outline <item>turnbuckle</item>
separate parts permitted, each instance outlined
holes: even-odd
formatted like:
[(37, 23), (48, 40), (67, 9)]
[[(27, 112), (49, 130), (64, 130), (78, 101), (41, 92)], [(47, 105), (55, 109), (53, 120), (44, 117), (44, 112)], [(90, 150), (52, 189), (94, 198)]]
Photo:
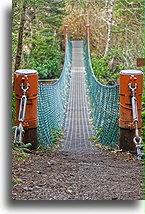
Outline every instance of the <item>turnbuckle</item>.
[(23, 128), (22, 123), (21, 121), (18, 127), (16, 127), (15, 132), (14, 140), (15, 144), (17, 142), (20, 144), (22, 141), (22, 137), (24, 133), (24, 129)]
[(137, 135), (133, 138), (133, 142), (135, 143), (137, 150), (137, 154), (139, 161), (144, 155), (144, 153), (141, 153), (141, 149), (142, 151), (144, 147), (144, 145), (142, 145), (142, 139), (139, 135), (138, 126), (138, 114), (137, 105), (137, 101), (135, 95), (135, 90), (137, 89), (137, 85), (135, 82), (135, 87), (133, 88), (131, 87), (131, 83), (129, 83), (128, 86), (132, 93), (131, 101), (132, 105), (133, 117), (133, 121), (135, 125), (135, 135)]
[(19, 122), (23, 122), (24, 120), (26, 109), (27, 98), (26, 95), (22, 95), (21, 101), (20, 102), (20, 106), (18, 120)]
[(25, 132), (22, 124), (24, 120), (25, 116), (26, 109), (27, 99), (26, 93), (28, 90), (30, 86), (31, 85), (27, 83), (27, 87), (25, 89), (24, 86), (23, 82), (20, 86), (23, 92), (23, 93), (20, 103), (19, 115), (18, 116), (19, 125), (20, 126), (16, 127), (15, 131), (14, 142), (16, 142), (21, 143), (22, 141), (22, 137), (24, 133)]

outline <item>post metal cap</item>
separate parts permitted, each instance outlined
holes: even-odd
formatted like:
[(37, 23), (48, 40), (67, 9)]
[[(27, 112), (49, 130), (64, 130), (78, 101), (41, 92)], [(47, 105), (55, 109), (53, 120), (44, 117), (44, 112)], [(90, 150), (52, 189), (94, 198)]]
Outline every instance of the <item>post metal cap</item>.
[(119, 74), (126, 75), (143, 75), (143, 72), (140, 70), (123, 70), (119, 72), (121, 73)]
[(19, 69), (21, 70), (17, 70), (16, 69), (15, 74), (22, 75), (28, 75), (37, 74), (39, 73), (35, 70), (31, 69)]
[(66, 28), (70, 27), (70, 25), (64, 25), (65, 29)]
[(90, 24), (86, 24), (86, 27), (90, 27)]

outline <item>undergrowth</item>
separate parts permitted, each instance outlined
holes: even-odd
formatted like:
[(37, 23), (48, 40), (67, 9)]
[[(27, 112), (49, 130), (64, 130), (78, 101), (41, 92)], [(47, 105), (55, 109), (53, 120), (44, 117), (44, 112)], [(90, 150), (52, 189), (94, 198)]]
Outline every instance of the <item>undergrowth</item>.
[(42, 42), (43, 43), (39, 43), (32, 51), (28, 56), (25, 52), (24, 56), (25, 62), (23, 68), (27, 69), (28, 68), (34, 69), (38, 71), (39, 78), (42, 79), (52, 79), (59, 78), (60, 75), (62, 70), (64, 58), (64, 53), (60, 50), (59, 45), (58, 43), (49, 45), (51, 44), (46, 40), (40, 42)]
[[(111, 49), (109, 54), (108, 57), (100, 58), (98, 58), (94, 50), (91, 55), (92, 66), (94, 73), (96, 77), (102, 84), (107, 85), (111, 85), (118, 84), (119, 82), (119, 72), (124, 69), (125, 69), (124, 60), (123, 56), (121, 52), (121, 50), (113, 49)], [(109, 69), (109, 63), (115, 55), (116, 59), (116, 62), (115, 60), (112, 71), (110, 70)]]
[(64, 136), (64, 132), (58, 129), (53, 128), (52, 131), (52, 135), (50, 143), (48, 144), (48, 148), (51, 149), (56, 149), (60, 147), (61, 145), (61, 138), (62, 140)]

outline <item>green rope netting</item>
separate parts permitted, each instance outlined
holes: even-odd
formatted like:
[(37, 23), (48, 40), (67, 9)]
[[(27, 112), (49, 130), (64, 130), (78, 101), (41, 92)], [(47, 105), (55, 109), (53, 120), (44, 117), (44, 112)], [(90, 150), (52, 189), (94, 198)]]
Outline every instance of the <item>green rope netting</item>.
[(109, 146), (113, 148), (117, 145), (118, 142), (119, 132), (118, 122), (119, 118), (119, 85), (111, 86), (106, 86), (101, 84), (96, 78), (93, 71), (91, 62), (90, 53), (90, 49), (88, 43), (88, 39), (85, 40), (84, 47), (85, 67), (88, 91), (90, 102), (91, 116), (93, 120), (94, 129), (96, 133), (99, 137), (99, 141), (101, 144)]
[(67, 34), (66, 39), (66, 51), (64, 64), (62, 73), (58, 81), (53, 84), (49, 85), (39, 85), (38, 90), (38, 122), (38, 136), (41, 144), (47, 148), (50, 147), (52, 142), (54, 138), (54, 130), (61, 130), (63, 129), (65, 120), (67, 107), (69, 92), (70, 80), (71, 72), (72, 50), (72, 46)]

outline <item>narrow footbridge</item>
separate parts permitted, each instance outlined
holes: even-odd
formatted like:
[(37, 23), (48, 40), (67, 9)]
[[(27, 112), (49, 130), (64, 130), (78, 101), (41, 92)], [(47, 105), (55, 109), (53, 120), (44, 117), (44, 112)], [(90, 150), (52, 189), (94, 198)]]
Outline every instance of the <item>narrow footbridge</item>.
[(65, 125), (65, 129), (66, 135), (65, 137), (63, 150), (69, 150), (80, 151), (85, 150), (92, 149), (91, 144), (89, 140), (89, 138), (91, 138), (93, 130), (91, 125), (89, 122), (89, 114), (88, 103), (87, 90), (85, 78), (85, 68), (83, 56), (84, 55), (83, 48), (83, 41), (72, 41), (72, 64), (71, 73), (70, 88), (68, 106), (67, 111), (67, 115)]
[(85, 41), (70, 41), (67, 32), (66, 34), (66, 46), (64, 66), (62, 73), (58, 81), (50, 85), (39, 85), (38, 108), (38, 114), (39, 122), (38, 131), (40, 143), (46, 147), (50, 147), (52, 145), (56, 130), (60, 130), (64, 131), (64, 139), (60, 150), (69, 151), (74, 151), (76, 152), (92, 150), (94, 149), (89, 139), (93, 136), (97, 134), (100, 143), (113, 147), (117, 145), (119, 133), (118, 121), (119, 117), (119, 85), (111, 86), (106, 86), (101, 84), (94, 75), (92, 68), (90, 56), (90, 51), (88, 33)]

